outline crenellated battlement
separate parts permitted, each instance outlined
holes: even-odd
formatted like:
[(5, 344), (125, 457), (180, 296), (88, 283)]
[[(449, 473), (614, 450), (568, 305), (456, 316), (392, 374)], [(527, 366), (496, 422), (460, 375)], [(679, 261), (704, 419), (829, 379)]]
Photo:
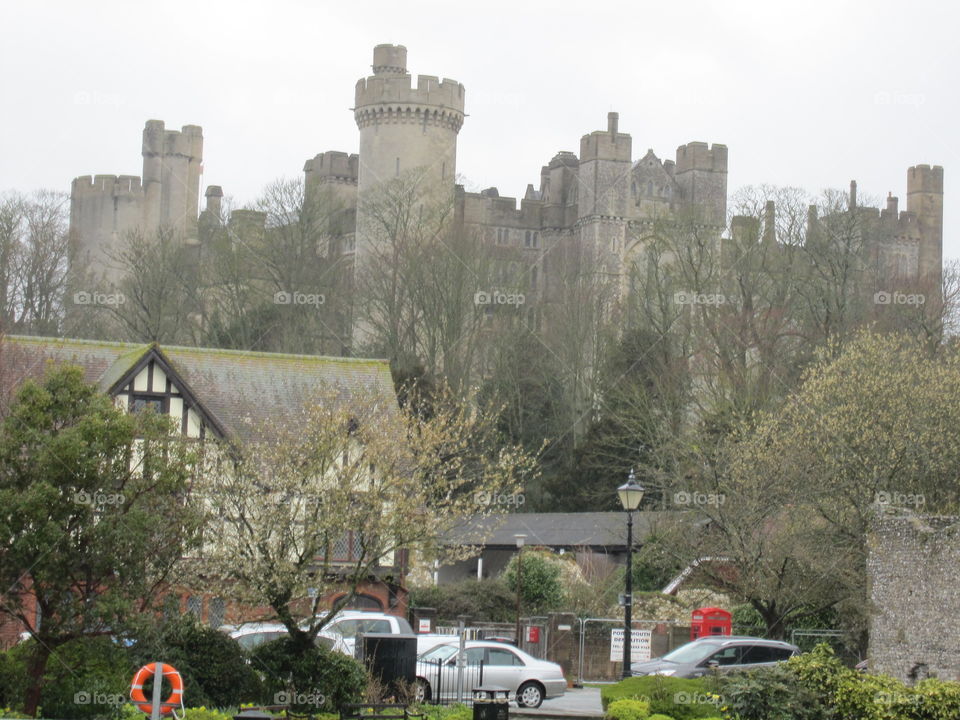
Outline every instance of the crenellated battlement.
[(908, 169), (907, 190), (908, 194), (921, 192), (943, 194), (943, 167), (938, 165), (932, 166), (925, 164), (913, 166)]
[(459, 116), (459, 123), (462, 124), (465, 102), (465, 87), (455, 80), (427, 75), (417, 75), (417, 84), (413, 87), (411, 75), (400, 75), (394, 76), (376, 75), (361, 79), (357, 82), (355, 92), (355, 115), (359, 125), (361, 117), (366, 117), (368, 108), (374, 107), (389, 109), (394, 112), (421, 112), (423, 118), (428, 110), (434, 115), (438, 110), (452, 116)]
[(143, 190), (140, 176), (99, 174), (94, 176), (87, 175), (75, 178), (72, 182), (71, 188), (74, 195), (105, 195), (109, 196), (132, 195), (141, 195)]
[(143, 147), (142, 151), (144, 156), (179, 156), (199, 160), (202, 156), (202, 148), (203, 142), (202, 127), (194, 125), (184, 125), (180, 131), (172, 130), (166, 130), (164, 121), (158, 120), (148, 120), (143, 131)]
[(406, 74), (407, 48), (402, 45), (382, 44), (375, 46), (372, 69), (375, 75), (385, 75), (389, 74), (398, 75)]
[(711, 146), (704, 142), (691, 142), (677, 147), (675, 172), (680, 173), (692, 170), (697, 170), (717, 172), (727, 172), (727, 165), (728, 151), (726, 145), (715, 143)]
[(311, 180), (320, 181), (336, 181), (356, 184), (358, 180), (359, 164), (359, 155), (338, 151), (325, 151), (306, 161), (303, 170), (309, 183)]
[(580, 163), (587, 162), (593, 160), (610, 160), (626, 162), (631, 162), (632, 144), (632, 138), (630, 134), (618, 132), (618, 126), (619, 114), (611, 111), (608, 115), (608, 125), (606, 131), (595, 131), (582, 137), (580, 147)]

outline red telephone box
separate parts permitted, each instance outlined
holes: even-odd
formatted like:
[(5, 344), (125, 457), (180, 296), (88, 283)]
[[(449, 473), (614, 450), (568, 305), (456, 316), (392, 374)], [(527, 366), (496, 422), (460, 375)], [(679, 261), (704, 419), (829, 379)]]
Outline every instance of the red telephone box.
[(723, 609), (715, 607), (704, 607), (693, 610), (691, 618), (691, 640), (706, 636), (717, 635), (732, 635), (732, 617), (731, 613)]

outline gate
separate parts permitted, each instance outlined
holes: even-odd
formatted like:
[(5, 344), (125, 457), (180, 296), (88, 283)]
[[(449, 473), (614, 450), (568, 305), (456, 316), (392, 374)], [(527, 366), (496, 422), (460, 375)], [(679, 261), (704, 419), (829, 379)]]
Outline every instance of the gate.
[[(624, 620), (612, 618), (580, 618), (578, 669), (577, 673), (578, 685), (588, 682), (610, 682), (619, 680), (622, 676), (622, 660), (611, 660), (611, 630), (624, 628)], [(689, 641), (689, 626), (681, 625), (676, 621), (644, 620), (632, 620), (632, 630), (650, 630), (650, 657), (658, 657)], [(641, 661), (645, 658), (631, 657), (633, 662)]]

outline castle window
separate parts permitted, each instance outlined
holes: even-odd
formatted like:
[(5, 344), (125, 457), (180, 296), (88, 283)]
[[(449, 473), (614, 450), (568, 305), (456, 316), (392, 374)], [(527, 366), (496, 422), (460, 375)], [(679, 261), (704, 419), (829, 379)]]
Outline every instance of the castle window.
[(509, 230), (505, 228), (498, 228), (497, 233), (497, 245), (505, 245), (509, 244)]
[(647, 186), (647, 195), (652, 197), (653, 193), (653, 185), (652, 181), (648, 181)]
[(532, 233), (528, 229), (525, 233), (524, 246), (528, 248), (532, 246)]
[(538, 268), (534, 265), (531, 269), (531, 289), (536, 290), (537, 286), (538, 274)]

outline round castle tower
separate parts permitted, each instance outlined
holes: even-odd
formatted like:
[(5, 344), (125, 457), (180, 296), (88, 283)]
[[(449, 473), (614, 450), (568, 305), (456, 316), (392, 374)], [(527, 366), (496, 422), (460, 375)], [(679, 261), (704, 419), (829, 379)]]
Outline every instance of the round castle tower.
[(359, 80), (356, 86), (354, 114), (360, 133), (358, 191), (360, 195), (380, 183), (416, 170), (415, 176), (422, 183), (440, 190), (453, 189), (456, 157), (456, 140), (464, 119), (464, 86), (453, 80), (424, 75), (417, 76), (417, 85), (413, 88), (406, 66), (407, 48), (388, 44), (375, 46), (373, 57), (373, 75)]

